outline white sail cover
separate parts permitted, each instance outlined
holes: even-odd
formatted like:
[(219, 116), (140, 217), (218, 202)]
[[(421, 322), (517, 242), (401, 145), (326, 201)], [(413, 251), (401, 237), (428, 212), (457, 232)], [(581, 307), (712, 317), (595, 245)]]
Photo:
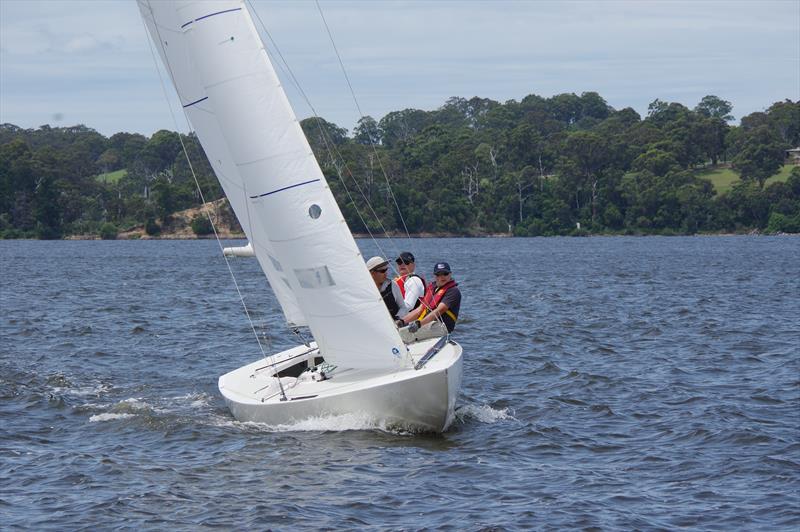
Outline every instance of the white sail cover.
[(290, 323), (307, 323), (326, 361), (347, 368), (392, 368), (400, 364), (405, 348), (379, 294), (274, 71), (261, 40), (242, 0), (138, 0), (142, 15), (173, 80), (189, 118), (219, 178), (269, 280)]

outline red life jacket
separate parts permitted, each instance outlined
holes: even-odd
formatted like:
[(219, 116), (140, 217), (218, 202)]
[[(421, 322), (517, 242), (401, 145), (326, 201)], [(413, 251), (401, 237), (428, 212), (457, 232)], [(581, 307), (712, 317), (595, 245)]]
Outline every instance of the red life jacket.
[[(424, 289), (425, 285), (425, 279), (418, 275), (414, 273), (403, 276), (398, 276), (394, 281), (398, 284), (402, 297), (405, 298), (405, 291), (406, 293), (405, 284), (406, 280), (410, 277), (415, 277), (419, 278), (422, 282)], [(423, 292), (423, 296), (417, 300), (411, 310), (416, 309), (420, 304), (424, 294)]]
[[(436, 309), (447, 291), (452, 288), (458, 285), (452, 278), (451, 280), (441, 287), (437, 289), (435, 282), (430, 283), (426, 291), (423, 301), (424, 309), (418, 319), (422, 319), (428, 312), (431, 312)], [(445, 313), (455, 322), (458, 316), (448, 309)]]

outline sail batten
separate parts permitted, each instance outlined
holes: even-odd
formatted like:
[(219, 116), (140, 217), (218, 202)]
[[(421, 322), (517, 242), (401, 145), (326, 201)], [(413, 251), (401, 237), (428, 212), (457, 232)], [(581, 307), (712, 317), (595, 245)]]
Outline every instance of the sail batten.
[[(184, 57), (161, 53), (163, 61), (183, 60), (188, 64), (186, 77), (172, 76), (174, 84), (187, 103), (202, 99), (202, 106), (184, 107), (196, 130), (199, 124), (208, 131), (198, 136), (211, 161), (216, 160), (226, 178), (241, 182), (241, 189), (229, 186), (238, 196), (231, 204), (240, 221), (247, 220), (254, 251), (289, 320), (293, 305), (310, 329), (325, 360), (340, 367), (392, 369), (401, 365), (405, 348), (365, 265), (357, 246), (288, 101), (245, 5), (238, 0), (176, 1), (150, 5), (159, 25), (183, 29), (181, 36), (170, 37), (183, 49)], [(139, 0), (143, 14), (150, 2)]]
[(320, 180), (319, 178), (290, 185), (268, 192), (261, 194), (250, 196), (251, 199), (260, 198), (264, 197), (294, 188), (312, 183), (319, 182)]
[(193, 102), (183, 105), (183, 108), (187, 108), (199, 103), (208, 99), (207, 95)]

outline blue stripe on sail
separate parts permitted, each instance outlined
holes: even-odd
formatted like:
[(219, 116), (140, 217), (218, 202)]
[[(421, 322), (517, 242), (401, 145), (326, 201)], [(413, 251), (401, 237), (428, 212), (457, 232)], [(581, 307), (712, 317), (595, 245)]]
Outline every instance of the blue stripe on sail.
[(234, 9), (225, 10), (218, 12), (212, 13), (195, 19), (183, 24), (180, 29), (182, 29), (191, 24), (198, 21), (214, 16), (231, 12), (239, 11), (243, 8), (232, 8)]
[(243, 8), (232, 8), (234, 9), (230, 9), (222, 11), (209, 14), (195, 19), (195, 21), (199, 21), (210, 17), (222, 14), (237, 11), (239, 11)]
[(208, 96), (202, 98), (192, 102), (182, 106), (185, 108), (192, 106), (205, 100), (208, 99)]
[(293, 188), (320, 181), (320, 179), (315, 179), (308, 181), (299, 183), (288, 186), (272, 191), (262, 194), (254, 196), (250, 196), (250, 199), (254, 199), (263, 197)]

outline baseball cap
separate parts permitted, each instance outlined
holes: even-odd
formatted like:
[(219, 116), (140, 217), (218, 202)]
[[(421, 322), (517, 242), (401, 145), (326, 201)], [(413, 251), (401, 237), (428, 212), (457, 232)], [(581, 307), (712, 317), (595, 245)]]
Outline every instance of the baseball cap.
[(439, 273), (451, 273), (450, 265), (446, 262), (440, 262), (435, 265), (434, 270), (434, 274)]
[(415, 262), (415, 258), (413, 254), (410, 252), (404, 251), (406, 252), (401, 252), (399, 256), (396, 260), (395, 262), (399, 264), (401, 262), (406, 264)]

